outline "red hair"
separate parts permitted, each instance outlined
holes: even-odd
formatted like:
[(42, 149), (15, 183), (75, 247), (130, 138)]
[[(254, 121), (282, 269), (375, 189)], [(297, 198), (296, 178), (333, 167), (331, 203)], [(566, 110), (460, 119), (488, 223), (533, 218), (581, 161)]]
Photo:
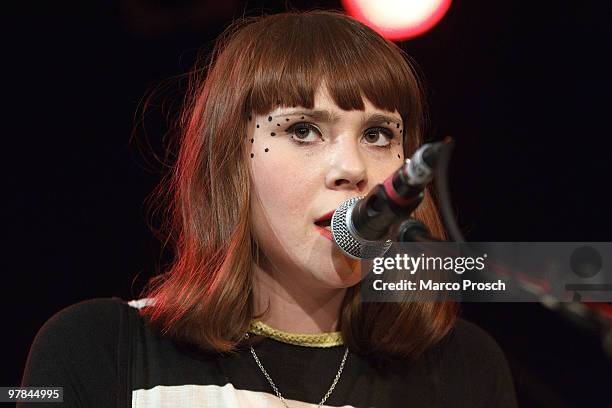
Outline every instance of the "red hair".
[[(172, 171), (162, 181), (152, 196), (159, 209), (167, 211), (163, 226), (173, 247), (175, 258), (165, 273), (151, 279), (142, 296), (155, 299), (155, 303), (140, 310), (160, 332), (180, 343), (196, 347), (203, 351), (232, 352), (239, 345), (253, 318), (252, 267), (256, 252), (249, 215), (250, 183), (244, 140), (250, 115), (267, 113), (278, 106), (302, 106), (313, 109), (316, 90), (324, 82), (336, 104), (343, 110), (364, 109), (363, 96), (379, 109), (400, 112), (404, 123), (404, 156), (409, 157), (422, 142), (426, 122), (423, 92), (415, 69), (408, 56), (395, 44), (386, 40), (365, 25), (339, 12), (314, 10), (244, 18), (232, 24), (219, 38), (206, 67), (194, 71), (187, 100), (180, 122), (178, 157)], [(413, 359), (445, 336), (453, 328), (459, 307), (453, 302), (377, 303), (360, 302), (358, 284), (346, 290), (339, 323), (345, 343), (355, 354)], [(431, 229), (433, 235), (444, 238), (444, 231), (432, 197), (429, 192), (415, 215)]]

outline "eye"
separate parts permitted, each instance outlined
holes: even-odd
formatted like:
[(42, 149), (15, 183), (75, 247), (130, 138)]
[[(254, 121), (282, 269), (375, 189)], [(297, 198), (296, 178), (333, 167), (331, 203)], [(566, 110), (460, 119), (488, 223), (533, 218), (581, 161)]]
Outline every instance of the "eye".
[(316, 139), (313, 139), (313, 132), (316, 132), (320, 138), (321, 133), (315, 126), (309, 123), (305, 122), (296, 123), (289, 127), (286, 132), (291, 138), (295, 142), (299, 144), (309, 144), (315, 142)]
[(364, 139), (368, 142), (374, 146), (381, 148), (387, 148), (391, 146), (391, 141), (394, 137), (393, 133), (390, 129), (381, 127), (374, 128), (368, 129), (364, 135)]

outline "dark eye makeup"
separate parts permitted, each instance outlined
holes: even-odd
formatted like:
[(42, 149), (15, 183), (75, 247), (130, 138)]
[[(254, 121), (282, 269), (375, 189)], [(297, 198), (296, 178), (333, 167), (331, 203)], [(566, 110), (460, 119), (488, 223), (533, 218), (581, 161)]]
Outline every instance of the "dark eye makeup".
[[(298, 122), (293, 124), (285, 130), (285, 132), (293, 142), (299, 145), (304, 146), (313, 144), (315, 142), (300, 140), (300, 135), (303, 139), (309, 135), (302, 131), (312, 131), (318, 134), (321, 138), (323, 140), (320, 130), (314, 125), (308, 122)], [(389, 142), (385, 145), (380, 146), (378, 145), (374, 145), (371, 141), (375, 148), (384, 149), (389, 149), (392, 145), (391, 141), (396, 137), (394, 133), (390, 128), (378, 126), (380, 127), (373, 127), (366, 130), (364, 137), (368, 142), (367, 137), (375, 132), (383, 135)]]

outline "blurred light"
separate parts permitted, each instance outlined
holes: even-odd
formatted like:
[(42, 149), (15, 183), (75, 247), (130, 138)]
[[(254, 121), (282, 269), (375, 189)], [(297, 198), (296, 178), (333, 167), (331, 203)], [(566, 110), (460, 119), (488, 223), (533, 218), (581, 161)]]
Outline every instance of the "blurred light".
[(439, 22), (450, 7), (451, 0), (341, 0), (348, 14), (372, 28), (389, 40), (404, 40), (418, 36), (429, 30)]

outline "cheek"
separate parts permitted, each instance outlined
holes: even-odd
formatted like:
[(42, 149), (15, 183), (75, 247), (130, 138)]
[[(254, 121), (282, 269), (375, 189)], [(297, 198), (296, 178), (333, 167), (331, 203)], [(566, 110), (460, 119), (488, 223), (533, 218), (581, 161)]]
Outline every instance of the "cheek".
[(284, 201), (294, 196), (299, 201), (303, 201), (300, 196), (314, 186), (317, 178), (316, 174), (321, 172), (321, 155), (316, 155), (307, 149), (296, 148), (281, 136), (272, 137), (261, 134), (255, 134), (254, 142), (251, 146), (251, 152), (253, 156), (249, 158), (252, 177), (254, 186), (262, 198), (269, 197), (275, 201)]
[(380, 183), (396, 171), (403, 166), (405, 157), (401, 144), (392, 148), (387, 157), (377, 163), (372, 163), (368, 170), (372, 180), (376, 181), (374, 184)]
[(255, 157), (251, 159), (251, 171), (254, 190), (259, 196), (263, 204), (281, 204), (291, 197), (298, 194), (304, 183), (304, 173), (302, 165), (296, 162), (285, 155), (273, 153), (271, 148), (271, 151), (267, 153), (265, 157)]
[(375, 172), (373, 172), (372, 177), (372, 187), (377, 184), (383, 183), (386, 179), (397, 171), (401, 167), (402, 163), (398, 159), (398, 163), (390, 163), (388, 162), (376, 168)]
[(278, 233), (292, 228), (292, 226), (302, 228), (302, 224), (311, 216), (311, 206), (317, 186), (315, 173), (309, 170), (308, 164), (296, 160), (294, 155), (280, 154), (279, 149), (275, 149), (277, 154), (272, 154), (274, 149), (271, 145), (266, 157), (255, 157), (251, 159), (252, 190), (253, 194), (253, 215), (260, 229), (271, 228)]
[(312, 175), (305, 169), (304, 165), (279, 154), (267, 156), (265, 160), (251, 160), (252, 187), (251, 208), (251, 215), (254, 237), (265, 254), (272, 260), (287, 259), (294, 258), (305, 241), (305, 235), (311, 222), (313, 201), (316, 191)]

